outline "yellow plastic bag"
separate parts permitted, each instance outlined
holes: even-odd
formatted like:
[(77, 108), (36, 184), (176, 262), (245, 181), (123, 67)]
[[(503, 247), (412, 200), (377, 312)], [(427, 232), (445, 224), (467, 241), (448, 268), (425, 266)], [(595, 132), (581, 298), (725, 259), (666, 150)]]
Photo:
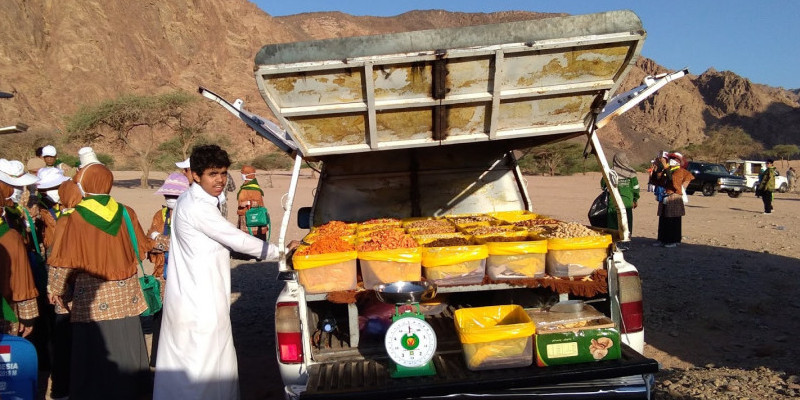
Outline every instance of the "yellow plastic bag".
[(467, 308), (463, 308), (455, 311), (454, 321), (461, 343), (482, 343), (510, 339), (531, 337), (535, 332), (535, 326), (526, 312), (518, 305), (500, 305), (494, 306)]
[(474, 235), (473, 239), (476, 243), (485, 244), (495, 242), (519, 242), (527, 240), (529, 236), (527, 231), (518, 229), (516, 227), (512, 227), (504, 232), (491, 233)]
[(417, 247), (415, 248), (401, 248), (389, 250), (385, 250), (362, 252), (358, 252), (358, 259), (370, 261), (388, 261), (406, 263), (417, 263), (421, 262), (421, 249)]
[(548, 250), (571, 250), (594, 249), (604, 249), (611, 245), (612, 241), (611, 235), (604, 235), (600, 236), (593, 236), (559, 239), (557, 238), (547, 239), (548, 246)]
[(548, 242), (545, 240), (539, 240), (535, 241), (503, 242), (490, 242), (486, 243), (487, 249), (489, 255), (504, 255), (537, 254), (546, 253), (548, 248)]
[(469, 245), (465, 246), (455, 246), (422, 248), (421, 261), (423, 267), (439, 267), (457, 264), (470, 261), (485, 259), (488, 255), (488, 250), (486, 245)]
[(300, 270), (321, 267), (340, 263), (356, 259), (358, 254), (356, 251), (348, 251), (344, 252), (307, 255), (303, 256), (293, 255), (292, 260), (293, 266), (295, 270)]
[(492, 217), (504, 223), (512, 224), (516, 222), (529, 220), (537, 218), (538, 215), (526, 210), (517, 210), (513, 211), (505, 211), (489, 213)]

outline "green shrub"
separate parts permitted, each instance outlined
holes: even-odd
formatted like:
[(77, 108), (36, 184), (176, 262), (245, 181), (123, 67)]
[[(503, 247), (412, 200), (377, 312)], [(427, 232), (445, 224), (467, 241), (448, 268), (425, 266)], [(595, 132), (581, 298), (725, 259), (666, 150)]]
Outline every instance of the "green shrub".
[(273, 152), (260, 155), (254, 158), (250, 161), (250, 165), (258, 169), (269, 170), (288, 170), (292, 168), (293, 163), (291, 158), (286, 154), (279, 152)]
[(601, 171), (593, 155), (584, 159), (583, 152), (584, 145), (576, 142), (565, 141), (565, 142), (554, 143), (530, 148), (522, 150), (523, 155), (518, 159), (519, 166), (523, 173), (528, 174), (567, 175), (577, 173), (583, 173), (591, 171)]

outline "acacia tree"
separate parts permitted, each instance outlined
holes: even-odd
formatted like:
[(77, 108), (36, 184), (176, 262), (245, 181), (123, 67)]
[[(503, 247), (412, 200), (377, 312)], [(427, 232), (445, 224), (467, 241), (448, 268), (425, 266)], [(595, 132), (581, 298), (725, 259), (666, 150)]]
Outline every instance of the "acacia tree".
[(697, 146), (698, 156), (709, 159), (715, 162), (721, 162), (727, 159), (748, 155), (759, 151), (764, 147), (759, 143), (755, 142), (742, 128), (730, 126), (722, 126), (708, 132), (707, 138), (701, 145)]
[(69, 139), (90, 143), (105, 139), (122, 150), (133, 154), (136, 158), (136, 163), (142, 172), (140, 187), (144, 188), (148, 186), (149, 173), (157, 157), (159, 145), (169, 139), (168, 131), (176, 128), (181, 129), (181, 123), (172, 124), (176, 118), (180, 119), (188, 106), (198, 99), (181, 90), (160, 95), (148, 96), (131, 95), (127, 94), (111, 100), (107, 100), (97, 105), (84, 105), (77, 112), (66, 119), (66, 129)]
[(800, 154), (800, 149), (797, 145), (783, 144), (779, 144), (781, 145), (776, 145), (770, 150), (766, 153), (772, 157), (780, 159), (784, 168), (786, 167), (786, 162), (792, 158), (790, 157)]

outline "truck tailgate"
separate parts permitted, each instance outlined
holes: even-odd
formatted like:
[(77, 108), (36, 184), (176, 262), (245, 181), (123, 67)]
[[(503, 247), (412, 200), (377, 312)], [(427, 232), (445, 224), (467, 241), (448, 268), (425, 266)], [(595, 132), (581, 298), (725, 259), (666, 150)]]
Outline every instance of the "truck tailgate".
[(478, 371), (471, 371), (466, 368), (461, 352), (438, 354), (433, 358), (437, 372), (437, 376), (394, 379), (389, 376), (386, 360), (365, 360), (349, 362), (318, 364), (309, 367), (309, 379), (306, 391), (301, 394), (300, 399), (351, 399), (355, 398), (376, 399), (399, 399), (411, 397), (444, 395), (456, 393), (474, 393), (566, 383), (655, 373), (659, 370), (657, 361), (645, 357), (623, 344), (622, 358), (618, 360), (581, 364), (554, 366), (544, 368), (533, 365), (529, 367)]

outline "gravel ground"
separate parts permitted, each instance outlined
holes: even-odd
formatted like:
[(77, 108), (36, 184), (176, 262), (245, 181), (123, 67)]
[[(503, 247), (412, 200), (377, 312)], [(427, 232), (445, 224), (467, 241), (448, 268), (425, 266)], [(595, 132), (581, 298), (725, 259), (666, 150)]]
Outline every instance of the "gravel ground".
[[(749, 193), (735, 199), (721, 194), (711, 197), (691, 196), (683, 226), (684, 243), (674, 249), (652, 247), (657, 231), (656, 205), (652, 194), (643, 192), (639, 206), (635, 211), (634, 237), (625, 258), (639, 268), (644, 286), (646, 341), (645, 355), (661, 362), (662, 370), (656, 377), (655, 399), (787, 399), (800, 397), (800, 351), (792, 340), (800, 330), (800, 282), (797, 278), (800, 267), (800, 196), (789, 193), (775, 195), (775, 215), (761, 215), (761, 201)], [(240, 370), (242, 399), (282, 399), (282, 385), (275, 359), (273, 324), (274, 303), (282, 285), (275, 280), (277, 263), (234, 263), (232, 274), (234, 299), (231, 314)], [(592, 173), (567, 177), (527, 177), (533, 210), (566, 221), (585, 222), (587, 208), (599, 191), (599, 174)], [(117, 184), (112, 194), (120, 201), (135, 207), (144, 226), (160, 204), (160, 196), (151, 195), (160, 182), (151, 190), (138, 189), (138, 172), (116, 172)], [(269, 176), (262, 172), (258, 177), (266, 192), (267, 206), (277, 230), (281, 220), (281, 199), (290, 181), (285, 172)], [(316, 179), (306, 177), (300, 181), (295, 207), (310, 206)], [(288, 239), (303, 236), (292, 218)], [(278, 242), (276, 231), (271, 242)], [(155, 173), (154, 179), (164, 179)]]

